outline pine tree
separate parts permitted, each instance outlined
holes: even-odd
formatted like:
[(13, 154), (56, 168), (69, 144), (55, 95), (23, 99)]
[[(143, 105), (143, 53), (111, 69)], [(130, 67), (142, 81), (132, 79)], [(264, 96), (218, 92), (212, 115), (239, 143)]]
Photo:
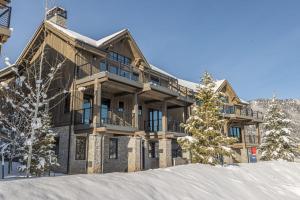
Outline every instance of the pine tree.
[(261, 159), (266, 161), (271, 160), (278, 160), (280, 159), (290, 161), (294, 161), (295, 156), (299, 155), (298, 145), (297, 144), (297, 140), (291, 136), (292, 130), (290, 126), (291, 120), (287, 118), (286, 114), (284, 113), (276, 103), (275, 96), (269, 106), (265, 118), (265, 132), (262, 138), (262, 142), (259, 148), (261, 155)]
[(232, 156), (232, 150), (227, 146), (234, 143), (237, 140), (222, 134), (222, 130), (224, 126), (224, 121), (221, 117), (220, 112), (220, 108), (222, 105), (222, 98), (223, 94), (219, 92), (215, 92), (214, 88), (216, 87), (215, 82), (210, 74), (206, 72), (203, 76), (195, 98), (197, 103), (193, 108), (192, 113), (187, 122), (183, 125), (185, 129), (190, 135), (185, 137), (179, 138), (178, 141), (183, 149), (190, 152), (192, 162), (215, 165), (223, 163), (221, 157), (226, 156)]

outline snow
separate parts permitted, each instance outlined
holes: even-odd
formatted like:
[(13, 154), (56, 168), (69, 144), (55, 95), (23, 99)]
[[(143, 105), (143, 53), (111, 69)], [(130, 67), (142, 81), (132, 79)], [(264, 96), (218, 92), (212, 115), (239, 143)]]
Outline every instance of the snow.
[(60, 26), (50, 21), (46, 21), (46, 23), (50, 24), (50, 25), (66, 34), (74, 39), (78, 40), (95, 47), (101, 47), (106, 42), (119, 35), (125, 32), (127, 32), (127, 29), (124, 29), (108, 36), (98, 40), (95, 40), (86, 36), (84, 36), (76, 32), (66, 28)]
[(176, 79), (178, 79), (176, 77), (163, 70), (162, 69), (155, 66), (151, 64), (150, 65), (151, 69), (155, 71), (170, 77)]
[(78, 175), (38, 178), (9, 180), (9, 181), (0, 181), (0, 199), (4, 200), (35, 199), (87, 199), (91, 200), (96, 199), (107, 199), (138, 200), (142, 199), (149, 200), (153, 199), (176, 200), (196, 200), (200, 199), (213, 200), (224, 200), (241, 199), (250, 200), (260, 199), (277, 200), (281, 199), (290, 200), (296, 200), (300, 199), (300, 163), (276, 162), (261, 162), (254, 164), (242, 164), (239, 166), (215, 167), (204, 165), (196, 164), (132, 173), (114, 173), (108, 174)]

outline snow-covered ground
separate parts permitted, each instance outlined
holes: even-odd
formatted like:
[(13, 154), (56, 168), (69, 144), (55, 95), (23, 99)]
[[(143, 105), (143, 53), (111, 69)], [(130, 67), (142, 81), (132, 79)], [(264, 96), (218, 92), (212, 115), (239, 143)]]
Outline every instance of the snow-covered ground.
[(72, 200), (76, 199), (85, 200), (101, 199), (136, 200), (147, 200), (154, 199), (163, 200), (167, 199), (174, 200), (194, 200), (205, 199), (214, 200), (219, 199), (226, 200), (241, 199), (246, 200), (250, 199), (261, 200), (300, 199), (300, 163), (274, 162), (262, 162), (255, 164), (242, 164), (239, 166), (215, 167), (196, 164), (167, 168), (134, 173), (116, 173), (100, 175), (79, 175), (37, 178), (0, 181), (0, 199), (16, 200), (25, 199), (68, 199)]

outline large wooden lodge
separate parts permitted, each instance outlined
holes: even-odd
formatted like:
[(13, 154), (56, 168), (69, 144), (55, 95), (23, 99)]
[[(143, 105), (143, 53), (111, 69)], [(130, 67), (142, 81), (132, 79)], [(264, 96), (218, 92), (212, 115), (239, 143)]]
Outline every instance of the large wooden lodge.
[[(47, 53), (47, 60), (57, 58), (57, 54), (65, 60), (60, 77), (56, 79), (56, 87), (68, 88), (69, 92), (51, 112), (53, 117), (53, 126), (57, 133), (57, 150), (60, 166), (59, 171), (66, 173), (97, 173), (135, 171), (147, 169), (171, 166), (188, 162), (188, 155), (182, 151), (176, 141), (177, 138), (186, 135), (180, 124), (188, 118), (195, 100), (193, 96), (198, 84), (174, 77), (161, 69), (150, 64), (141, 51), (129, 31), (125, 29), (98, 40), (91, 39), (67, 28), (67, 12), (62, 8), (56, 7), (48, 12), (47, 20), (40, 25), (15, 64), (20, 66), (24, 60), (33, 62), (40, 57), (42, 43), (46, 43)], [(262, 114), (254, 111), (249, 107), (248, 103), (239, 98), (230, 84), (227, 80), (216, 81), (215, 91), (222, 91), (227, 95), (226, 104), (220, 111), (220, 115), (226, 119), (224, 134), (238, 138), (238, 142), (231, 147), (237, 152), (235, 158), (228, 158), (225, 162), (249, 162), (255, 160), (255, 147), (259, 144), (260, 138), (259, 124), (263, 121)], [(13, 75), (11, 67), (6, 67), (0, 71), (1, 80), (10, 79)], [(245, 131), (245, 126), (252, 126), (256, 128), (255, 134)], [(43, 35), (46, 30), (46, 37)]]

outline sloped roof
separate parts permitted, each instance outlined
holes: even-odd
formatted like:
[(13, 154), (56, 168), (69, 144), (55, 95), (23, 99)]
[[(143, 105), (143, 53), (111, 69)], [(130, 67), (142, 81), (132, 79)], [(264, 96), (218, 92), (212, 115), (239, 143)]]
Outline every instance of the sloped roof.
[(50, 21), (46, 21), (46, 23), (50, 24), (50, 25), (66, 34), (71, 37), (75, 39), (83, 42), (92, 46), (96, 47), (100, 47), (108, 41), (122, 34), (127, 32), (128, 31), (127, 29), (123, 29), (119, 31), (105, 37), (98, 40), (93, 39), (89, 37), (82, 35), (76, 32), (58, 25)]
[(163, 70), (162, 69), (155, 66), (151, 64), (150, 63), (150, 68), (155, 71), (168, 76), (172, 78), (177, 79), (176, 77)]
[[(181, 79), (178, 79), (178, 83), (183, 86), (193, 90), (194, 91), (196, 91), (199, 85), (199, 83), (197, 83)], [(224, 79), (222, 80), (217, 80), (215, 81), (216, 87), (215, 85), (214, 91), (217, 91), (226, 80)]]

